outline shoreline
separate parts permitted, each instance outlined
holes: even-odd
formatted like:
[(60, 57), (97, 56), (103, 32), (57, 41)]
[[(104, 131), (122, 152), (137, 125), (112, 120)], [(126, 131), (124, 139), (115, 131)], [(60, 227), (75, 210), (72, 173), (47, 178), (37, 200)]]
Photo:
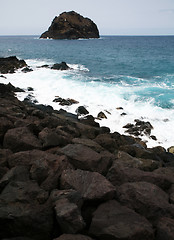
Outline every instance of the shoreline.
[[(7, 79), (3, 78), (1, 82), (4, 83), (8, 81), (14, 85), (18, 85), (18, 87), (25, 89), (26, 93), (19, 93), (17, 97), (21, 100), (28, 96), (35, 101), (41, 103), (50, 105), (56, 109), (62, 108), (75, 114), (76, 109), (81, 105), (87, 107), (89, 114), (93, 115), (98, 123), (102, 126), (106, 126), (110, 128), (112, 132), (118, 131), (121, 134), (125, 134), (129, 136), (136, 136), (141, 138), (149, 147), (162, 146), (166, 149), (173, 145), (172, 136), (170, 133), (170, 138), (167, 139), (163, 133), (160, 129), (159, 123), (165, 125), (165, 131), (170, 128), (170, 113), (162, 117), (164, 110), (160, 113), (160, 109), (158, 109), (158, 115), (153, 116), (153, 107), (147, 104), (148, 108), (145, 109), (146, 113), (143, 114), (144, 109), (144, 105), (135, 106), (130, 102), (128, 106), (126, 101), (121, 104), (118, 103), (117, 105), (113, 106), (112, 102), (107, 103), (109, 96), (107, 97), (101, 95), (97, 96), (99, 101), (94, 105), (85, 95), (86, 91), (91, 94), (91, 101), (95, 96), (95, 91), (91, 88), (93, 88), (95, 83), (92, 83), (87, 87), (84, 81), (84, 86), (78, 86), (78, 81), (77, 83), (66, 80), (66, 74), (72, 76), (79, 71), (90, 71), (83, 66), (70, 65), (71, 70), (62, 71), (58, 71), (54, 75), (54, 70), (50, 70), (47, 65), (45, 68), (43, 68), (35, 62), (33, 70), (28, 68), (26, 73), (19, 72), (12, 75), (10, 74), (6, 75)], [(143, 122), (150, 122), (152, 126), (152, 137), (148, 134), (144, 134), (143, 131), (139, 132), (133, 131), (126, 131), (129, 129), (123, 128), (128, 124), (132, 126), (136, 124), (135, 119), (138, 119)], [(59, 103), (53, 101), (58, 94), (63, 100), (69, 97), (74, 99), (80, 103), (69, 106), (60, 106)], [(47, 77), (51, 77), (51, 82), (47, 84), (49, 84), (48, 89), (45, 80), (38, 79), (38, 74), (42, 74), (41, 79), (45, 73)], [(97, 119), (98, 112), (103, 112), (107, 118)], [(60, 74), (60, 84), (59, 81), (54, 82), (55, 80), (56, 74)], [(76, 92), (80, 92), (82, 90), (85, 92), (78, 95), (80, 96), (76, 96)], [(33, 91), (27, 91), (27, 87), (33, 87)], [(77, 89), (73, 95), (71, 89), (72, 87)], [(28, 78), (28, 82), (33, 86), (28, 86), (27, 82), (23, 81)], [(61, 89), (62, 83), (66, 90)], [(54, 89), (60, 89), (62, 90), (56, 92)], [(102, 102), (102, 99), (105, 97), (105, 102)], [(121, 99), (115, 98), (115, 102)], [(44, 61), (40, 63), (44, 65)], [(45, 91), (49, 92), (45, 95)], [(69, 84), (71, 84), (69, 88), (68, 87)], [(167, 113), (167, 110), (164, 112)]]
[[(174, 155), (167, 152), (161, 147), (148, 149), (145, 144), (132, 137), (110, 132), (109, 128), (99, 126), (92, 116), (85, 119), (78, 119), (76, 115), (67, 112), (63, 110), (58, 111), (49, 106), (36, 105), (27, 101), (21, 102), (13, 95), (16, 90), (12, 85), (0, 84), (0, 115), (1, 121), (0, 144), (0, 220), (3, 228), (0, 234), (1, 239), (12, 239), (19, 236), (19, 239), (30, 238), (30, 240), (64, 240), (79, 239), (90, 240), (98, 238), (102, 239), (103, 232), (109, 239), (114, 233), (115, 238), (122, 236), (126, 239), (139, 235), (139, 238), (155, 240), (161, 239), (155, 236), (156, 231), (160, 237), (160, 232), (165, 226), (167, 220), (174, 227), (174, 202), (172, 185), (174, 181), (173, 171), (174, 165)], [(171, 229), (165, 229), (166, 236), (170, 234)], [(104, 217), (107, 210), (110, 221)], [(136, 196), (128, 195), (129, 191), (133, 192)], [(118, 225), (121, 221), (121, 227), (118, 231)], [(124, 217), (120, 219), (120, 212)], [(100, 222), (96, 221), (99, 216)], [(111, 225), (113, 230), (109, 231)], [(141, 200), (141, 207), (138, 206)]]

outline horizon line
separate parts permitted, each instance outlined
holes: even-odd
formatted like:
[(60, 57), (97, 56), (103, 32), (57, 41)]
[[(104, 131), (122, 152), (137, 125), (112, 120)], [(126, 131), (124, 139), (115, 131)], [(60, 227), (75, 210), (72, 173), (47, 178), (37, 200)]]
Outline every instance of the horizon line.
[[(173, 34), (101, 34), (100, 37), (105, 36), (174, 36), (174, 32)], [(0, 34), (0, 38), (1, 37), (5, 36), (3, 37), (10, 36), (8, 37), (13, 36), (40, 36), (40, 34)]]

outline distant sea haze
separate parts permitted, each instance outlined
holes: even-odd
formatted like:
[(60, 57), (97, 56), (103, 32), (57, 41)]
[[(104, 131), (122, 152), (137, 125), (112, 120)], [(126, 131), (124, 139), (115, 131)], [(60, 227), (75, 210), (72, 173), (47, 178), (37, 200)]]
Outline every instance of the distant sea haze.
[[(80, 40), (55, 40), (39, 39), (39, 36), (0, 36), (0, 57), (5, 57), (14, 55), (21, 59), (24, 59), (27, 63), (34, 71), (25, 73), (18, 71), (14, 74), (5, 74), (6, 79), (0, 77), (0, 82), (6, 83), (10, 82), (14, 85), (21, 88), (34, 87), (33, 98), (36, 98), (38, 102), (52, 106), (56, 109), (64, 108), (66, 110), (74, 113), (78, 106), (83, 105), (95, 118), (100, 111), (105, 113), (107, 119), (97, 120), (101, 126), (109, 126), (112, 132), (117, 131), (124, 134), (126, 129), (122, 127), (129, 123), (135, 123), (134, 119), (140, 119), (144, 121), (149, 121), (153, 127), (152, 131), (152, 135), (156, 136), (157, 141), (145, 135), (141, 136), (143, 140), (147, 141), (148, 146), (154, 146), (161, 145), (167, 148), (173, 145), (174, 107), (174, 36), (102, 36), (98, 39)], [(63, 71), (54, 70), (47, 68), (37, 68), (48, 63), (48, 65), (64, 61), (71, 67), (71, 70)], [(53, 101), (56, 95), (65, 98), (73, 98), (80, 103), (63, 107)], [(20, 99), (24, 99), (28, 93), (26, 90), (26, 93), (17, 95)]]

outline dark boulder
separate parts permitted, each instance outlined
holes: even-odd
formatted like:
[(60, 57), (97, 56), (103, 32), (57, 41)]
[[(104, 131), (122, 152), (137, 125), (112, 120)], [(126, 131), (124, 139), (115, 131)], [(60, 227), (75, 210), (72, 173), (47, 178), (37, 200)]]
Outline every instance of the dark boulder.
[(58, 70), (67, 70), (71, 68), (65, 63), (67, 62), (60, 62), (62, 63), (57, 63), (52, 66), (51, 69)]
[(9, 129), (5, 135), (4, 138), (3, 144), (4, 148), (6, 148), (11, 150), (14, 152), (29, 150), (34, 149), (41, 149), (41, 147), (42, 147), (40, 142), (34, 134), (26, 127), (19, 127), (17, 128)]
[(95, 171), (100, 173), (104, 173), (107, 172), (108, 168), (111, 164), (112, 158), (107, 158), (101, 154), (100, 154), (88, 147), (81, 144), (69, 144), (63, 148), (61, 150), (63, 154), (67, 156), (71, 164), (76, 168), (84, 170)]
[(168, 190), (171, 186), (173, 183), (172, 179), (166, 175), (162, 174), (158, 174), (154, 172), (149, 172), (140, 170), (140, 169), (124, 166), (122, 166), (118, 164), (113, 164), (113, 165), (109, 170), (107, 175), (107, 179), (115, 186), (118, 186), (124, 184), (122, 183), (131, 182), (148, 182), (152, 183), (156, 185), (164, 190)]
[(44, 128), (39, 134), (38, 136), (40, 140), (43, 145), (44, 150), (45, 149), (57, 146), (62, 146), (60, 147), (67, 145), (69, 142), (70, 144), (70, 138), (66, 137), (65, 135), (63, 136), (59, 134), (55, 131), (55, 129)]
[(134, 182), (132, 183), (126, 183), (122, 185), (117, 189), (117, 193), (119, 201), (123, 204), (133, 209), (140, 214), (152, 221), (156, 221), (156, 219), (163, 216), (167, 216), (168, 217), (173, 216), (174, 218), (174, 208), (172, 204), (169, 204), (169, 197), (167, 193), (166, 193), (161, 189), (155, 185), (151, 183), (145, 182)]
[(0, 95), (1, 99), (2, 97), (13, 96), (14, 96), (14, 92), (24, 92), (24, 90), (19, 88), (14, 87), (11, 83), (8, 83), (7, 85), (0, 83)]
[(57, 17), (55, 17), (51, 25), (48, 30), (41, 35), (40, 38), (44, 38), (63, 39), (73, 39), (86, 38), (84, 39), (93, 38), (99, 38), (99, 33), (98, 29), (96, 25), (93, 21), (88, 18), (85, 18), (79, 14), (73, 11), (69, 11), (71, 12), (64, 12)]
[(100, 126), (99, 123), (95, 122), (95, 118), (91, 115), (88, 115), (78, 120), (80, 121), (80, 122), (84, 124), (96, 127), (99, 127)]
[(85, 228), (85, 224), (81, 215), (80, 211), (75, 203), (70, 202), (67, 198), (57, 200), (55, 204), (55, 208), (56, 218), (59, 225), (63, 233), (76, 233), (81, 231)]
[(0, 196), (0, 222), (1, 228), (0, 235), (0, 239), (21, 236), (26, 237), (30, 237), (37, 240), (50, 239), (53, 225), (52, 214), (53, 216), (52, 210), (46, 202), (49, 194), (39, 187), (36, 182), (30, 181), (21, 182), (19, 181), (11, 181), (5, 188), (2, 192)]
[(115, 153), (117, 159), (114, 161), (113, 166), (116, 167), (136, 168), (145, 171), (152, 171), (162, 166), (160, 162), (150, 159), (139, 158), (133, 157), (127, 153), (122, 151), (118, 151), (116, 155)]
[(117, 142), (116, 142), (114, 138), (111, 137), (113, 136), (107, 133), (104, 134), (101, 134), (96, 137), (95, 140), (96, 142), (104, 148), (111, 152), (113, 152), (117, 150), (118, 148)]
[(73, 99), (67, 98), (69, 99), (65, 99), (60, 97), (56, 97), (53, 101), (53, 102), (57, 102), (60, 104), (58, 105), (66, 106), (64, 105), (70, 106), (70, 105), (79, 103), (79, 102)]
[(101, 120), (102, 119), (107, 119), (106, 114), (105, 116), (105, 112), (104, 114), (102, 111), (98, 113), (97, 118)]
[(22, 69), (22, 72), (26, 73), (34, 71), (33, 70), (33, 69), (29, 67), (26, 67)]
[(16, 59), (18, 58), (16, 56), (12, 56), (10, 57), (4, 58), (0, 58), (0, 73), (4, 74), (9, 73), (14, 73), (15, 71), (16, 70), (20, 68), (26, 67), (27, 65), (25, 61), (23, 60)]
[(120, 239), (129, 240), (153, 240), (154, 238), (153, 230), (151, 224), (142, 216), (136, 213), (132, 210), (126, 207), (122, 206), (117, 202), (114, 200), (101, 204), (98, 208), (94, 213), (94, 215), (89, 231), (91, 235), (96, 237), (97, 239), (104, 240), (109, 239), (116, 240)]
[(76, 110), (77, 115), (85, 115), (89, 114), (88, 110), (83, 106), (79, 106)]
[(108, 200), (113, 199), (115, 192), (115, 188), (105, 177), (100, 174), (96, 172), (92, 172), (79, 170), (65, 170), (62, 174), (61, 178), (60, 185), (62, 189), (73, 189), (79, 192), (85, 201), (91, 201), (96, 202), (94, 201), (102, 202)]

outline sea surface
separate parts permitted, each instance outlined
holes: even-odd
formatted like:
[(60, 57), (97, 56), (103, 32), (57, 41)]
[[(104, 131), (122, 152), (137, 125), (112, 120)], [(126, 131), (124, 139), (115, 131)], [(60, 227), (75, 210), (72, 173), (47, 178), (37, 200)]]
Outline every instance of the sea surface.
[[(140, 119), (144, 121), (148, 121), (154, 126), (151, 134), (156, 136), (157, 140), (150, 139), (148, 136), (142, 136), (142, 139), (147, 142), (148, 147), (160, 145), (166, 148), (174, 145), (174, 36), (103, 36), (99, 39), (79, 40), (61, 40), (39, 39), (39, 36), (0, 36), (0, 57), (16, 56), (21, 59), (24, 59), (27, 63), (34, 71), (28, 73), (24, 73), (20, 70), (13, 74), (6, 74), (6, 79), (0, 77), (0, 82), (5, 83), (11, 82), (15, 86), (26, 89), (26, 94), (18, 94), (19, 99), (23, 100), (29, 93), (27, 87), (33, 87), (34, 91), (30, 93), (40, 103), (51, 105), (56, 109), (64, 108), (66, 110), (74, 113), (78, 106), (82, 105), (86, 107), (90, 114), (96, 117), (99, 112), (103, 111), (108, 119), (101, 120), (97, 120), (101, 126), (109, 126), (112, 132), (117, 131), (124, 135), (125, 128), (122, 127), (128, 123), (134, 123), (134, 119)], [(73, 69), (66, 71), (60, 71), (37, 67), (47, 64), (50, 65), (64, 61)], [(72, 98), (80, 102), (79, 104), (63, 107), (53, 101), (57, 95), (63, 98)]]

